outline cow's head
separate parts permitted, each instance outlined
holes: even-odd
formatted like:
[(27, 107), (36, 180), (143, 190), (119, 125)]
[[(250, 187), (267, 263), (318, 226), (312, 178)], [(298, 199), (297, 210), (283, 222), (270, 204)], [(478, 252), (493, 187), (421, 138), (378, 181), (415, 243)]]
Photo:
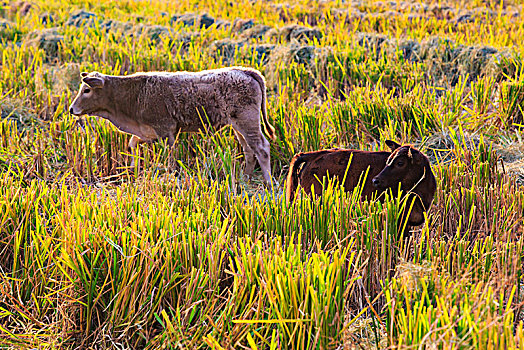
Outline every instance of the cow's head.
[(93, 72), (91, 73), (81, 72), (82, 82), (79, 92), (71, 104), (69, 108), (70, 113), (74, 115), (93, 114), (106, 110), (109, 104), (108, 95), (104, 88), (106, 84), (106, 77), (98, 72)]
[(424, 174), (425, 164), (426, 157), (421, 152), (409, 145), (402, 146), (393, 141), (387, 140), (386, 143), (392, 150), (391, 155), (387, 159), (385, 168), (376, 176), (372, 180), (373, 185), (380, 190), (384, 190), (388, 188), (396, 187), (400, 182), (402, 190), (410, 190), (421, 179)]

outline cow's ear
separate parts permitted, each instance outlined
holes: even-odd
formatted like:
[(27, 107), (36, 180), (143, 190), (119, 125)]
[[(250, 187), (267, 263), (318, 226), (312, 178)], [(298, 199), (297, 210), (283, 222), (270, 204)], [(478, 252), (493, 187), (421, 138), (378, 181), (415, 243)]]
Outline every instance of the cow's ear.
[(413, 159), (413, 163), (417, 164), (421, 164), (423, 161), (424, 157), (422, 153), (418, 150), (414, 148), (411, 148), (410, 150), (412, 154)]
[(394, 141), (390, 140), (386, 140), (385, 142), (387, 146), (392, 150), (390, 151), (393, 151), (402, 146)]
[(84, 78), (90, 73), (86, 72), (81, 72), (80, 74), (82, 78)]
[(104, 85), (104, 79), (101, 77), (95, 77), (91, 76), (93, 77), (86, 77), (82, 79), (83, 82), (88, 85), (92, 88), (102, 88)]

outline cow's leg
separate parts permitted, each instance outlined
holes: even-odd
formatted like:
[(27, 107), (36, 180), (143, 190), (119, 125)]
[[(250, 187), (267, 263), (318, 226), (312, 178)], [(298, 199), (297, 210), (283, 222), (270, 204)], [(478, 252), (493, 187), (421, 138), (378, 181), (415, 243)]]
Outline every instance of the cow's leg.
[(245, 140), (248, 144), (253, 150), (258, 160), (261, 167), (264, 178), (267, 184), (271, 184), (272, 180), (271, 176), (270, 153), (270, 145), (266, 138), (264, 137), (259, 129), (258, 135), (254, 136), (250, 136)]
[(272, 180), (271, 177), (270, 154), (270, 145), (266, 138), (262, 134), (260, 126), (259, 118), (252, 118), (252, 112), (244, 118), (238, 118), (238, 120), (232, 122), (233, 128), (239, 132), (244, 138), (247, 144), (254, 153), (260, 164), (264, 178), (267, 184), (271, 184)]
[(172, 132), (171, 132), (168, 134), (167, 141), (168, 146), (172, 148), (174, 145), (176, 138), (174, 133)]
[(135, 158), (137, 158), (137, 166), (140, 167), (140, 160), (135, 156), (137, 156), (137, 152), (136, 152), (138, 144), (145, 142), (137, 136), (133, 134), (129, 141), (128, 146), (129, 151), (131, 155), (131, 162), (129, 166), (134, 167), (135, 162)]
[(168, 167), (172, 169), (174, 168), (176, 163), (174, 157), (174, 152), (173, 150), (174, 144), (176, 140), (175, 134), (172, 132), (170, 132), (167, 137), (167, 144), (169, 148), (168, 159)]
[(252, 177), (256, 161), (255, 154), (251, 148), (247, 143), (245, 139), (242, 134), (234, 129), (233, 129), (237, 138), (243, 149), (246, 162), (245, 171), (244, 169), (244, 174), (248, 176), (248, 177)]

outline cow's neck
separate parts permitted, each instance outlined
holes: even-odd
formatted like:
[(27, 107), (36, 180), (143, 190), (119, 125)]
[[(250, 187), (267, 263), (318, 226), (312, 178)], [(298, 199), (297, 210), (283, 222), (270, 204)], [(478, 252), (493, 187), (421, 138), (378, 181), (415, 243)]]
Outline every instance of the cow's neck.
[(421, 197), (423, 204), (426, 209), (430, 206), (433, 197), (428, 190), (430, 188), (436, 186), (436, 181), (430, 167), (429, 162), (427, 162), (424, 167), (424, 171), (421, 175), (422, 180), (418, 184), (413, 191)]
[(137, 83), (133, 84), (130, 80), (123, 77), (107, 76), (105, 83), (108, 86), (106, 90), (108, 94), (107, 99), (108, 102), (103, 110), (96, 111), (92, 114), (106, 119), (122, 131), (139, 136), (145, 136), (141, 134), (141, 130), (136, 121), (137, 110), (136, 105), (137, 98), (136, 89)]
[(111, 102), (107, 112), (113, 118), (118, 120), (123, 119), (136, 119), (134, 117), (137, 113), (136, 105), (137, 97), (137, 82), (133, 79), (129, 77), (110, 76), (106, 83), (110, 85), (110, 90), (112, 93), (110, 97)]

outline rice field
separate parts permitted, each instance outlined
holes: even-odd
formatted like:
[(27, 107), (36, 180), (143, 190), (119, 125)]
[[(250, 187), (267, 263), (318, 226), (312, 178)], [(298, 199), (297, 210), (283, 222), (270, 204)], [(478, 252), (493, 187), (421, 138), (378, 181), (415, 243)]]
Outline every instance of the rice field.
[[(0, 349), (524, 349), (524, 240), (524, 56), (522, 4), (519, 0), (433, 1), (265, 1), (187, 0), (181, 1), (35, 0), (0, 2)], [(260, 70), (267, 79), (269, 120), (276, 130), (277, 140), (270, 145), (274, 186), (266, 187), (258, 167), (252, 180), (243, 175), (243, 152), (230, 127), (213, 133), (181, 134), (172, 149), (164, 142), (139, 145), (140, 166), (129, 166), (128, 137), (102, 118), (70, 116), (68, 108), (80, 85), (80, 72), (96, 70), (108, 74), (129, 74), (139, 71), (196, 71), (240, 64)], [(360, 201), (356, 192), (346, 193), (329, 183), (322, 198), (301, 197), (289, 205), (282, 194), (290, 160), (295, 153), (337, 147), (384, 151), (386, 139), (417, 145), (430, 159), (439, 186), (424, 225), (413, 228), (409, 234), (399, 233), (397, 222), (407, 201), (401, 194), (389, 193), (384, 201)]]

